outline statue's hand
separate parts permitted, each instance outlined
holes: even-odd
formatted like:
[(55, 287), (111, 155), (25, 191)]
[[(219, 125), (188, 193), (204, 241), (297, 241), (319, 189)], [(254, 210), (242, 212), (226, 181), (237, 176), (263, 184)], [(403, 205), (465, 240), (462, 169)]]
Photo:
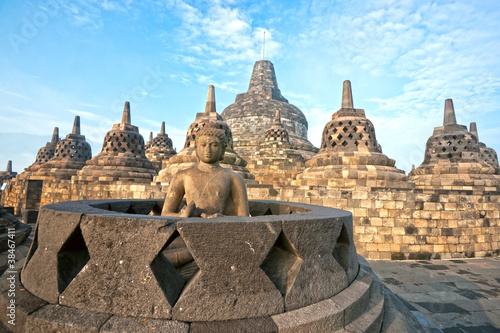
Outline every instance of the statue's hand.
[(209, 215), (205, 213), (202, 213), (201, 216), (203, 218), (209, 218), (222, 217), (225, 215), (218, 213), (217, 213)]
[(190, 203), (182, 208), (179, 214), (182, 217), (200, 217), (199, 208), (197, 208), (195, 203), (196, 202), (192, 201)]

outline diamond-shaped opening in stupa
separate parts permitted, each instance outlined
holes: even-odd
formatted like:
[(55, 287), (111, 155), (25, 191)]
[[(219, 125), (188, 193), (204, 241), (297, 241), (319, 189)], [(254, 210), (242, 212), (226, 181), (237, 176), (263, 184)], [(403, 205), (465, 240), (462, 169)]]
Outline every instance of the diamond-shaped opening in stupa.
[(61, 294), (69, 284), (84, 267), (90, 259), (89, 251), (83, 237), (80, 226), (78, 226), (68, 238), (63, 245), (57, 255), (58, 281), (58, 289)]
[(289, 290), (290, 290), (299, 272), (303, 260), (299, 256), (289, 239), (284, 232), (281, 232), (273, 246), (261, 265), (261, 268), (284, 297)]

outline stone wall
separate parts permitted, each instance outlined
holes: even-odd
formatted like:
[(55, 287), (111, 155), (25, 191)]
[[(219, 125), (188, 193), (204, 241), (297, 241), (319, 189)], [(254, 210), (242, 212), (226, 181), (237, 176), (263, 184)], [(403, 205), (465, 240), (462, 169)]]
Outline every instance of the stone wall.
[(368, 180), (363, 187), (359, 182), (355, 189), (334, 189), (323, 186), (316, 186), (302, 189), (291, 186), (279, 188), (273, 188), (262, 186), (249, 186), (249, 199), (269, 199), (313, 204), (348, 210), (353, 213), (354, 237), (358, 253), (368, 259), (415, 259), (480, 257), (500, 254), (500, 191), (472, 191), (446, 190), (432, 191), (412, 188), (400, 189), (389, 189), (372, 185)]

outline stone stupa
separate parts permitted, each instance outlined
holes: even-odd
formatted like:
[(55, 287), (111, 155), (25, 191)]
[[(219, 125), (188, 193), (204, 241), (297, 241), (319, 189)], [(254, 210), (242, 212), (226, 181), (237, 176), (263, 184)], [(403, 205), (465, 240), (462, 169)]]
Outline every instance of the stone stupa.
[(215, 95), (214, 86), (210, 84), (209, 88), (206, 105), (204, 113), (197, 113), (195, 121), (189, 127), (186, 135), (186, 139), (184, 147), (180, 152), (170, 158), (167, 162), (165, 168), (160, 171), (157, 181), (164, 185), (168, 185), (173, 175), (179, 171), (193, 166), (198, 163), (198, 159), (195, 153), (195, 140), (197, 131), (203, 127), (205, 123), (212, 121), (218, 124), (219, 128), (224, 130), (228, 139), (228, 143), (225, 153), (224, 158), (220, 163), (221, 166), (236, 172), (242, 176), (247, 184), (252, 184), (256, 183), (254, 175), (250, 173), (246, 167), (247, 163), (241, 156), (236, 153), (233, 147), (233, 139), (232, 132), (228, 125), (224, 122), (223, 118), (216, 112)]
[(12, 171), (12, 162), (10, 159), (7, 163), (6, 169), (4, 172), (0, 172), (0, 185), (1, 185), (11, 179), (16, 177), (17, 173)]
[(174, 150), (172, 141), (165, 132), (165, 122), (162, 122), (160, 133), (153, 139), (152, 137), (152, 133), (150, 133), (150, 137), (149, 144), (146, 148), (146, 156), (154, 165), (155, 170), (158, 172), (167, 166), (166, 165), (169, 158), (175, 155), (176, 151)]
[(34, 171), (38, 169), (40, 165), (46, 163), (54, 156), (55, 150), (60, 139), (59, 136), (59, 131), (58, 127), (54, 127), (53, 133), (51, 141), (46, 143), (47, 144), (39, 149), (34, 163), (25, 169), (27, 170)]
[[(85, 140), (85, 136), (80, 133), (80, 116), (75, 116), (72, 132), (63, 139), (58, 142), (54, 152), (54, 156), (45, 163), (41, 164), (39, 168), (31, 174), (30, 179), (37, 179), (50, 180), (56, 182), (63, 179), (69, 181), (74, 174), (86, 165), (86, 161), (91, 158), (91, 145)], [(55, 129), (52, 142), (54, 142), (57, 135)]]
[(500, 176), (497, 168), (483, 157), (477, 135), (477, 129), (475, 132), (473, 125), (470, 133), (466, 126), (457, 124), (455, 112), (452, 99), (446, 99), (445, 104), (443, 125), (435, 128), (433, 134), (427, 141), (424, 160), (420, 166), (410, 173), (409, 180), (415, 183), (416, 187), (425, 190), (464, 190), (487, 191), (498, 191), (500, 184)]
[(92, 183), (111, 184), (117, 184), (133, 182), (136, 183), (150, 183), (156, 174), (153, 163), (146, 158), (144, 146), (144, 140), (137, 127), (131, 124), (130, 103), (125, 101), (122, 119), (121, 123), (114, 124), (111, 130), (105, 136), (102, 149), (100, 153), (87, 162), (87, 164), (73, 179), (74, 184), (88, 184)]
[(497, 154), (495, 150), (486, 146), (484, 143), (479, 141), (477, 126), (475, 122), (471, 122), (469, 132), (474, 135), (479, 143), (479, 147), (481, 155), (481, 159), (486, 163), (491, 165), (496, 168), (500, 168)]
[(278, 87), (273, 64), (267, 60), (260, 60), (255, 63), (247, 92), (237, 95), (234, 103), (224, 109), (221, 115), (233, 132), (234, 148), (245, 159), (251, 158), (265, 138), (266, 132), (274, 123), (274, 116), (277, 109), (281, 109), (281, 121), (288, 132), (291, 145), (306, 159), (312, 158), (319, 150), (307, 140), (308, 124), (303, 112), (295, 106), (289, 103), (287, 99), (283, 97)]
[(334, 113), (331, 121), (327, 123), (323, 131), (321, 148), (318, 154), (306, 163), (306, 170), (298, 176), (294, 184), (300, 186), (325, 186), (345, 188), (351, 188), (355, 186), (368, 187), (372, 186), (376, 187), (401, 188), (409, 187), (403, 170), (395, 168), (395, 160), (389, 158), (383, 153), (376, 139), (374, 126), (370, 120), (366, 118), (364, 109), (354, 109), (350, 80), (343, 83), (342, 108)]
[(264, 142), (260, 144), (259, 148), (252, 159), (249, 163), (249, 169), (252, 169), (257, 181), (263, 184), (269, 184), (275, 186), (283, 186), (290, 185), (292, 180), (294, 180), (298, 173), (303, 171), (305, 167), (305, 161), (302, 155), (297, 150), (293, 149), (290, 143), (288, 131), (281, 123), (280, 110), (276, 110), (274, 123), (272, 127), (267, 130)]

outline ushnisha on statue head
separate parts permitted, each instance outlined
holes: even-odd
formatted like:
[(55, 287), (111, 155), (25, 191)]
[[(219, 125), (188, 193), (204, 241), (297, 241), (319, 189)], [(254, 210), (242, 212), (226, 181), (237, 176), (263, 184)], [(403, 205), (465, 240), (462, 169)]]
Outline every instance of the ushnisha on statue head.
[[(249, 212), (246, 188), (243, 178), (235, 172), (220, 166), (219, 161), (223, 160), (228, 141), (225, 131), (217, 127), (216, 122), (208, 121), (197, 131), (195, 141), (195, 152), (200, 162), (190, 168), (176, 173), (170, 184), (162, 212), (163, 216), (204, 217), (214, 217), (227, 215), (232, 216), (248, 216)], [(188, 205), (181, 207), (184, 196)]]

